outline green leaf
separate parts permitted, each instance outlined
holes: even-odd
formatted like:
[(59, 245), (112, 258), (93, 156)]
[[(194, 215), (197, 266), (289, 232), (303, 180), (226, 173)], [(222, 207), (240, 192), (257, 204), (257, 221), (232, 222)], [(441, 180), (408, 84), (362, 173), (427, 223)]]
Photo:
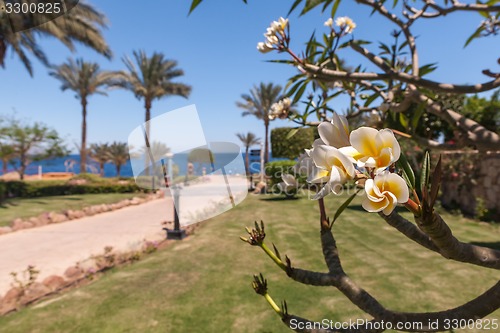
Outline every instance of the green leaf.
[(193, 0), (190, 8), (188, 16), (190, 14), (191, 14), (202, 1), (203, 0)]
[(407, 183), (408, 187), (412, 189), (412, 190), (415, 189), (415, 175), (404, 153), (401, 153), (400, 157), (397, 163), (397, 165), (402, 171), (403, 178), (404, 178)]
[(293, 99), (292, 104), (294, 104), (298, 102), (302, 96), (305, 91), (305, 90), (307, 86), (307, 82), (308, 81), (304, 80), (305, 81), (302, 85), (297, 91)]
[(296, 0), (292, 5), (287, 15), (288, 17), (291, 14), (302, 1), (303, 0)]
[(293, 137), (299, 130), (299, 128), (295, 128), (291, 130), (289, 130), (291, 131), (287, 134), (286, 139), (289, 139)]
[(369, 96), (366, 100), (364, 104), (365, 107), (369, 106), (375, 99), (379, 97), (379, 93), (374, 93), (373, 95)]
[(430, 155), (428, 151), (426, 151), (421, 171), (420, 182), (420, 188), (422, 192), (422, 196), (427, 195), (426, 191), (428, 188), (430, 173)]
[(433, 173), (431, 186), (430, 201), (430, 207), (433, 207), (437, 198), (439, 191), (441, 181), (442, 177), (442, 170), (441, 155), (435, 168)]
[(419, 68), (419, 72), (420, 76), (423, 76), (432, 72), (437, 68), (437, 64), (435, 63), (430, 63), (432, 64), (427, 64)]
[(407, 130), (408, 130), (409, 126), (409, 122), (408, 117), (403, 114), (404, 113), (399, 113), (399, 121), (403, 127)]
[(342, 0), (336, 0), (333, 6), (332, 7), (331, 16), (332, 18), (335, 17), (338, 7), (341, 1)]
[(475, 32), (468, 38), (464, 45), (464, 48), (474, 39), (479, 37), (481, 33), (484, 29), (484, 28), (481, 24), (481, 26), (477, 28)]
[(304, 7), (300, 15), (301, 16), (305, 14), (319, 5), (326, 0), (306, 0), (305, 6)]
[(287, 93), (286, 95), (289, 97), (293, 95), (300, 86), (302, 84), (307, 80), (305, 79), (301, 79), (303, 80), (300, 80), (296, 83), (295, 84)]
[(414, 133), (415, 132), (418, 126), (420, 119), (424, 113), (425, 109), (425, 105), (422, 103), (418, 105), (415, 111), (411, 120), (411, 129)]
[(352, 201), (357, 194), (362, 190), (360, 189), (358, 189), (355, 193), (350, 196), (338, 209), (335, 214), (332, 223), (331, 221), (331, 226), (333, 226), (333, 225), (338, 218), (342, 213), (348, 206)]

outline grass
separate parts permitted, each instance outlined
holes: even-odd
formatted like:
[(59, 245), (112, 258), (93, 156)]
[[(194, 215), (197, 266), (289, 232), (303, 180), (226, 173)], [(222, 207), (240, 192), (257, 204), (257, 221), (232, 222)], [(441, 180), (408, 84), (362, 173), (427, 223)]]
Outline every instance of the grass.
[[(255, 294), (251, 287), (252, 275), (261, 272), (267, 277), (270, 295), (278, 302), (286, 298), (290, 313), (318, 321), (324, 318), (340, 321), (367, 317), (335, 289), (306, 286), (293, 282), (268, 259), (262, 251), (240, 241), (239, 236), (245, 234), (244, 226), (251, 226), (254, 220), (264, 220), (266, 224), (267, 244), (275, 243), (282, 254), (290, 257), (294, 266), (319, 271), (325, 270), (320, 248), (316, 202), (305, 199), (293, 200), (277, 200), (273, 197), (250, 195), (245, 201), (234, 209), (203, 224), (193, 236), (159, 251), (132, 265), (112, 270), (90, 285), (59, 295), (19, 312), (0, 318), (0, 332), (170, 332), (289, 332), (262, 297)], [(498, 280), (498, 272), (482, 268), (449, 261), (414, 244), (388, 226), (378, 216), (362, 211), (358, 198), (335, 224), (334, 229), (344, 267), (351, 277), (381, 301), (385, 306), (397, 311), (435, 311), (455, 307), (483, 292)], [(498, 247), (500, 232), (498, 226), (480, 224), (455, 216), (445, 215), (456, 235), (465, 241), (486, 242)], [(330, 216), (343, 201), (328, 196), (326, 203)], [(500, 310), (488, 317), (499, 318)]]
[(0, 204), (0, 226), (8, 226), (15, 218), (21, 218), (25, 219), (31, 217), (36, 216), (42, 213), (52, 211), (58, 212), (69, 209), (74, 210), (79, 210), (87, 206), (102, 204), (109, 204), (118, 202), (124, 199), (131, 198), (142, 195), (138, 193), (107, 193), (105, 194), (93, 194), (71, 195), (33, 198), (10, 199)]

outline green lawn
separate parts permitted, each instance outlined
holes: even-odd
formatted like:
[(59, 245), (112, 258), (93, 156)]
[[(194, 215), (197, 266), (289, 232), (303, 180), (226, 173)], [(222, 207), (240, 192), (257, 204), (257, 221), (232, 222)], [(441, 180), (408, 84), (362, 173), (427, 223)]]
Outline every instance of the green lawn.
[(102, 204), (106, 204), (115, 203), (124, 199), (132, 198), (141, 194), (136, 193), (107, 193), (105, 194), (92, 194), (72, 195), (17, 199), (10, 199), (0, 205), (0, 226), (8, 226), (15, 218), (27, 218), (39, 215), (41, 213), (53, 211), (58, 212), (69, 209), (74, 210), (79, 210), (87, 206)]
[[(262, 297), (255, 294), (251, 287), (252, 274), (262, 272), (268, 280), (269, 292), (276, 301), (287, 300), (290, 313), (316, 320), (329, 319), (342, 321), (366, 316), (334, 288), (304, 286), (292, 281), (268, 259), (262, 251), (240, 241), (238, 236), (245, 235), (244, 226), (251, 226), (254, 220), (264, 220), (267, 224), (267, 243), (274, 242), (282, 254), (290, 256), (293, 266), (315, 270), (325, 270), (319, 242), (317, 203), (306, 199), (277, 201), (275, 197), (250, 195), (241, 205), (219, 217), (207, 221), (195, 234), (182, 242), (178, 242), (132, 265), (115, 269), (89, 285), (52, 298), (29, 308), (0, 319), (0, 332), (170, 332), (289, 332)], [(389, 308), (402, 311), (435, 311), (457, 306), (483, 292), (498, 280), (499, 274), (495, 271), (449, 261), (416, 245), (389, 227), (377, 215), (363, 212), (357, 198), (340, 219), (334, 228), (344, 266), (350, 276)], [(498, 243), (500, 239), (499, 226), (481, 225), (458, 217), (445, 214), (457, 236), (466, 241)], [(326, 201), (330, 216), (342, 201), (329, 196)], [(500, 318), (500, 310), (489, 316)]]

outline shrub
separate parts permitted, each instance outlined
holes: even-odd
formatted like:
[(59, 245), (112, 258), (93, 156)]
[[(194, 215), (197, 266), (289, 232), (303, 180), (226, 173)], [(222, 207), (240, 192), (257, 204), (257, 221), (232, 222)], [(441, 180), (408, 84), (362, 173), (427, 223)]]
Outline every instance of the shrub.
[(125, 184), (112, 183), (73, 185), (59, 180), (53, 181), (32, 181), (28, 182), (18, 181), (9, 181), (4, 183), (6, 188), (6, 196), (13, 197), (35, 197), (54, 196), (78, 194), (89, 194), (112, 193), (132, 193), (142, 191), (139, 187), (133, 183)]
[[(282, 158), (294, 159), (304, 152), (304, 147), (311, 147), (315, 139), (319, 137), (317, 130), (317, 127), (313, 127), (296, 129), (287, 127), (283, 127), (281, 128), (276, 128), (271, 131), (271, 148), (273, 157)], [(297, 131), (291, 138), (287, 138), (291, 131)]]
[(286, 173), (292, 173), (291, 168), (297, 163), (292, 160), (284, 160), (282, 161), (278, 161), (270, 162), (265, 165), (265, 172), (267, 177), (269, 177), (269, 187), (272, 188), (276, 185), (282, 182), (281, 174)]

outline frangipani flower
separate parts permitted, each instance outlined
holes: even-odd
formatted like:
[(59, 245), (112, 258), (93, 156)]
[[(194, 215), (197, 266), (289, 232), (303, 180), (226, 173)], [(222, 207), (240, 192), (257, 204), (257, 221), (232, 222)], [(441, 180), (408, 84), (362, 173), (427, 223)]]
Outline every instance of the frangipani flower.
[(315, 167), (314, 163), (311, 157), (309, 156), (310, 150), (306, 149), (306, 153), (302, 153), (298, 158), (298, 162), (293, 166), (293, 171), (297, 174), (305, 175), (309, 176), (313, 171)]
[(406, 203), (409, 199), (409, 191), (405, 180), (398, 175), (385, 170), (384, 172), (377, 174), (374, 179), (368, 179), (365, 183), (365, 192), (366, 196), (362, 203), (363, 208), (370, 212), (378, 212), (382, 211), (385, 215), (389, 215), (394, 210), (398, 203)]
[(337, 148), (325, 145), (320, 145), (313, 148), (310, 152), (310, 156), (316, 166), (309, 175), (307, 182), (319, 184), (325, 184), (323, 188), (317, 193), (314, 199), (322, 198), (332, 192), (339, 195), (339, 188), (349, 180), (354, 178), (356, 175), (355, 169), (352, 162), (339, 150)]
[(343, 150), (343, 153), (347, 154), (357, 160), (358, 167), (365, 167), (376, 168), (377, 172), (383, 170), (398, 160), (401, 152), (399, 144), (391, 130), (387, 129), (378, 130), (368, 127), (361, 127), (351, 132), (350, 137), (350, 142), (353, 149), (347, 149)]
[(287, 195), (290, 191), (295, 190), (298, 188), (299, 184), (295, 177), (293, 175), (289, 174), (283, 174), (281, 177), (283, 181), (284, 182), (279, 183), (278, 186), (279, 189)]
[(327, 27), (331, 27), (329, 28), (333, 27), (334, 22), (332, 18), (328, 18), (330, 19), (326, 19), (328, 20), (324, 22), (324, 25)]
[(291, 100), (287, 97), (283, 99), (276, 103), (272, 104), (271, 109), (271, 113), (269, 114), (269, 118), (270, 120), (274, 120), (275, 118), (286, 119), (290, 110)]
[(262, 53), (266, 53), (276, 48), (280, 43), (280, 38), (285, 37), (285, 29), (288, 24), (288, 19), (285, 19), (281, 16), (278, 21), (273, 21), (266, 31), (264, 35), (265, 39), (265, 42), (259, 42), (257, 45), (257, 49)]
[(334, 112), (331, 122), (323, 122), (319, 124), (318, 128), (318, 132), (320, 137), (324, 144), (337, 148), (345, 147), (351, 145), (349, 139), (349, 127), (348, 122), (345, 116), (340, 116)]
[(274, 32), (283, 33), (288, 24), (289, 20), (282, 17), (281, 17), (277, 20), (279, 21), (273, 21), (271, 24), (270, 28), (274, 30)]
[(356, 27), (356, 25), (353, 20), (346, 16), (344, 17), (340, 17), (335, 20), (335, 24), (339, 27), (347, 34), (352, 33), (352, 32)]
[(274, 46), (264, 42), (259, 42), (257, 45), (257, 50), (262, 53), (266, 53), (271, 51), (275, 48), (272, 47)]

